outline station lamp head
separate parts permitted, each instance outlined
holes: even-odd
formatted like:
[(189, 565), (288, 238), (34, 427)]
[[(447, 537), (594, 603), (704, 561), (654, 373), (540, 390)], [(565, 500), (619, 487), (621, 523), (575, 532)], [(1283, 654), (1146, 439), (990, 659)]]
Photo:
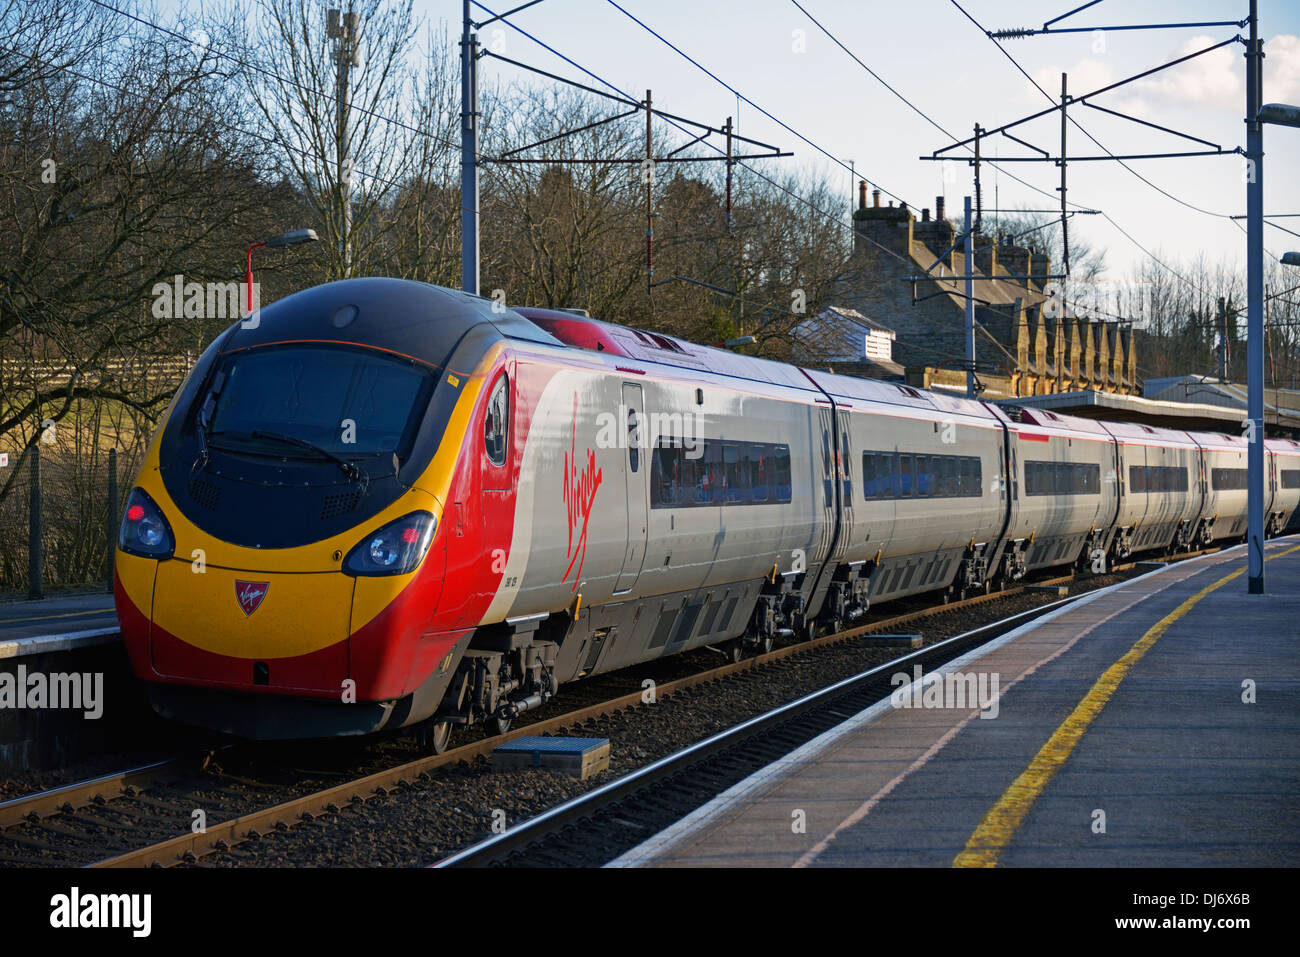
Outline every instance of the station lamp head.
[(1281, 264), (1292, 266), (1300, 266), (1300, 252), (1292, 251), (1283, 254), (1280, 260)]
[(318, 241), (319, 237), (314, 229), (307, 228), (295, 230), (274, 236), (266, 240), (266, 246), (271, 247), (281, 247), (294, 245), (302, 243)]
[(1291, 105), (1274, 103), (1261, 106), (1258, 116), (1259, 122), (1277, 125), (1300, 127), (1300, 107)]

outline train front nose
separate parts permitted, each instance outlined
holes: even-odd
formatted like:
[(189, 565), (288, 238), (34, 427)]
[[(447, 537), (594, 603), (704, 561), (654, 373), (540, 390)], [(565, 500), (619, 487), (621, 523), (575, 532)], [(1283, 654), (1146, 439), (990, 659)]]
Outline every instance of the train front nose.
[(335, 571), (286, 573), (256, 568), (231, 568), (175, 559), (160, 563), (155, 580), (153, 618), (150, 639), (152, 668), (158, 676), (197, 685), (221, 686), (232, 690), (297, 692), (321, 696), (342, 696), (349, 673), (348, 640), (351, 620), (352, 580)]

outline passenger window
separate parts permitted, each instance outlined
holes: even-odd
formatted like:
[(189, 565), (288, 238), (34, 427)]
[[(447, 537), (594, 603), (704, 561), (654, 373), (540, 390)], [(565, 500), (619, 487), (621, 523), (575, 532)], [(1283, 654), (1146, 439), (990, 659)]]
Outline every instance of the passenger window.
[(488, 403), (485, 417), (484, 438), (486, 454), (493, 465), (500, 466), (505, 464), (507, 443), (509, 428), (509, 388), (508, 377), (503, 373), (498, 378)]

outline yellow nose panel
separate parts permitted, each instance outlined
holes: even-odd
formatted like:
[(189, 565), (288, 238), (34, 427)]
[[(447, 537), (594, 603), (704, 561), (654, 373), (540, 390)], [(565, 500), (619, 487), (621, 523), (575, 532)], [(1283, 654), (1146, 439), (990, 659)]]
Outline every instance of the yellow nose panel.
[(241, 658), (262, 659), (303, 655), (348, 639), (353, 585), (353, 579), (338, 573), (276, 574), (238, 572), (209, 565), (199, 573), (189, 561), (171, 560), (159, 564), (154, 594), (154, 623), (160, 628), (207, 652)]

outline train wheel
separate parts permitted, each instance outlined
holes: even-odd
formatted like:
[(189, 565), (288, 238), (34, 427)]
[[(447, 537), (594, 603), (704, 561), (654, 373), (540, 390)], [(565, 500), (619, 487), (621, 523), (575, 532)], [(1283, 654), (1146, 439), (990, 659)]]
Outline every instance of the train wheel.
[(720, 646), (728, 662), (733, 663), (739, 663), (744, 657), (744, 645), (742, 639), (735, 639)]
[(451, 721), (436, 721), (431, 719), (421, 725), (417, 733), (417, 742), (421, 750), (431, 754), (442, 754), (448, 749), (453, 727)]
[(509, 718), (499, 718), (494, 716), (485, 720), (485, 730), (489, 736), (495, 736), (505, 734), (510, 728), (513, 720)]
[(769, 653), (775, 648), (775, 636), (768, 635), (762, 639), (760, 647), (761, 649), (761, 653)]

